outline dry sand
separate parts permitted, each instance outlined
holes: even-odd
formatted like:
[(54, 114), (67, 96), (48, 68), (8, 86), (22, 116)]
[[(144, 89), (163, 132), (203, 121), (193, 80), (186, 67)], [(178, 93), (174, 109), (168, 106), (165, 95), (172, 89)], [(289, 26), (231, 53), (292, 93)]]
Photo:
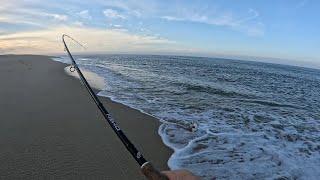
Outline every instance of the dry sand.
[[(130, 155), (107, 124), (84, 88), (78, 80), (65, 74), (64, 70), (65, 64), (55, 62), (44, 56), (20, 55), (0, 56), (0, 179), (132, 179), (144, 179), (139, 170), (139, 166)], [(156, 119), (124, 105), (110, 101), (110, 99), (100, 97), (115, 119), (123, 130), (145, 157), (161, 170), (167, 169), (167, 161), (172, 151), (163, 144), (157, 132), (159, 123)]]

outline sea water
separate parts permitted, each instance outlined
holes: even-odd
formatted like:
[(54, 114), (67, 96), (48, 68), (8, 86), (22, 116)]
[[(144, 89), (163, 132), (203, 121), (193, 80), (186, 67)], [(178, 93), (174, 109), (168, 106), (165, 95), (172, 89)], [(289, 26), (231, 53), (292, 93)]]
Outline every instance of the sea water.
[[(100, 55), (98, 56), (77, 56), (76, 60), (82, 68), (93, 72), (104, 78), (106, 85), (98, 95), (109, 97), (118, 102), (122, 103), (159, 118), (162, 123), (159, 129), (159, 133), (164, 143), (173, 149), (174, 153), (167, 163), (171, 169), (188, 169), (207, 180), (213, 177), (220, 179), (320, 179), (320, 70), (273, 64), (226, 59), (172, 56), (132, 55)], [(198, 125), (197, 131), (190, 131), (190, 122)], [(64, 57), (54, 59), (68, 64), (69, 59)]]

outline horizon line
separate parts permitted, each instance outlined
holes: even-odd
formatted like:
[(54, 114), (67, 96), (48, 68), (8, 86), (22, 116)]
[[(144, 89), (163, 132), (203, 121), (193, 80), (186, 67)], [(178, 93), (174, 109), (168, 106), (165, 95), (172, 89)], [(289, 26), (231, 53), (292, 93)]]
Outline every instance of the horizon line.
[[(74, 55), (137, 55), (164, 56), (169, 56), (186, 57), (207, 58), (216, 58), (228, 60), (234, 60), (245, 61), (262, 63), (280, 65), (285, 65), (289, 66), (307, 68), (311, 69), (320, 70), (320, 63), (318, 64), (310, 61), (310, 60), (304, 62), (300, 60), (289, 59), (285, 59), (274, 57), (264, 57), (244, 55), (223, 55), (219, 54), (215, 55), (211, 55), (205, 56), (207, 55), (190, 54), (168, 53), (150, 53), (144, 52), (146, 53), (136, 52), (103, 52), (105, 53), (99, 52), (87, 52), (85, 53), (73, 52)], [(49, 53), (45, 54), (17, 53), (11, 53), (7, 54), (3, 53), (0, 53), (0, 56), (11, 55), (21, 55), (21, 56), (25, 55), (46, 56), (67, 56), (66, 54), (62, 53)]]

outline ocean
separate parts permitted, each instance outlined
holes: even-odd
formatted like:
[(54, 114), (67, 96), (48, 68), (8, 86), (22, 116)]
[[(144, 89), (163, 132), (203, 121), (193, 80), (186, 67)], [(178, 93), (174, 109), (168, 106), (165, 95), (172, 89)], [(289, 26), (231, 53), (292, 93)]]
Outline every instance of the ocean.
[[(174, 153), (167, 163), (171, 169), (188, 169), (205, 179), (210, 179), (215, 176), (219, 179), (318, 179), (320, 175), (320, 70), (300, 67), (227, 59), (196, 57), (149, 55), (83, 55), (75, 57), (80, 67), (97, 74), (105, 80), (105, 85), (98, 95), (109, 97), (113, 100), (122, 103), (158, 118), (162, 124), (158, 131), (164, 143), (173, 149)], [(59, 62), (70, 63), (68, 57), (53, 58)], [(190, 131), (190, 124), (197, 124), (197, 131)]]

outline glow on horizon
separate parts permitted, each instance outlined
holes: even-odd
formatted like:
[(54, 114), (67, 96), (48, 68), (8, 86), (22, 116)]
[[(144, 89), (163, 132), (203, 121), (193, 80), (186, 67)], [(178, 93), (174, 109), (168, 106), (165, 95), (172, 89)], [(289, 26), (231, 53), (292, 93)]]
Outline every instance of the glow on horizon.
[[(52, 0), (3, 0), (0, 10), (0, 54), (18, 53), (43, 54), (64, 53), (61, 44), (61, 34), (66, 33), (85, 43), (88, 48), (88, 52), (115, 53), (171, 54), (209, 56), (220, 55), (234, 57), (273, 57), (285, 59), (291, 59), (312, 64), (320, 64), (319, 46), (320, 38), (317, 34), (320, 27), (317, 11), (320, 6), (320, 2), (313, 0), (253, 1), (246, 0), (239, 2), (218, 0), (213, 2), (209, 0), (195, 1), (143, 0), (139, 1), (129, 0), (113, 0), (107, 1), (99, 0), (85, 1), (67, 0), (62, 4)], [(285, 62), (290, 64), (290, 60)]]

